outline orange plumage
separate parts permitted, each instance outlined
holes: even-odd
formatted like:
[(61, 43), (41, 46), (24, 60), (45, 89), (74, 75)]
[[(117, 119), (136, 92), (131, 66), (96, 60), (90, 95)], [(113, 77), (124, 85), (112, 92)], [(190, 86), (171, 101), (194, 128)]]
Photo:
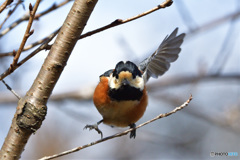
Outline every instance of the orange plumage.
[(95, 105), (99, 112), (103, 117), (103, 123), (114, 126), (121, 127), (126, 127), (138, 121), (143, 115), (146, 109), (148, 102), (148, 98), (146, 90), (146, 88), (144, 88), (143, 93), (143, 95), (140, 101), (136, 100), (132, 101), (134, 100), (128, 101), (130, 100), (122, 101), (111, 101), (109, 96), (108, 95), (108, 88), (109, 90), (108, 82), (108, 78), (104, 77), (100, 77), (100, 81), (96, 88), (93, 96), (93, 100)]

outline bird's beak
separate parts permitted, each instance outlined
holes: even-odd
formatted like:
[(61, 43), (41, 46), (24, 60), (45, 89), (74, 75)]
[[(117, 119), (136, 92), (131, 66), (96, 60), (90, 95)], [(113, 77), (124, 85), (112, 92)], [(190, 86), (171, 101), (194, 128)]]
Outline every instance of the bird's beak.
[(129, 85), (129, 81), (127, 79), (123, 79), (122, 81), (122, 85), (127, 86), (125, 85)]

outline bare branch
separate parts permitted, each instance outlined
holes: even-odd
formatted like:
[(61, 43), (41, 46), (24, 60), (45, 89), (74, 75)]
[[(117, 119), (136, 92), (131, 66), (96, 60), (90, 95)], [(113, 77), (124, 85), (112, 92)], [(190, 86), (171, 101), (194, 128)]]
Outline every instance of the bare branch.
[(57, 5), (55, 4), (54, 4), (48, 9), (38, 14), (36, 14), (35, 19), (38, 19), (43, 16), (51, 12), (52, 11), (53, 11), (63, 6), (69, 2), (74, 0), (66, 0), (61, 3)]
[(237, 24), (236, 21), (237, 23), (236, 19), (232, 19), (232, 22), (231, 20), (230, 25), (226, 34), (223, 42), (221, 46), (221, 48), (214, 60), (209, 72), (213, 74), (220, 74), (225, 65), (228, 61), (228, 60), (231, 56), (233, 48), (237, 41), (236, 40), (237, 36), (238, 38), (238, 32), (235, 31), (239, 29), (236, 24)]
[(171, 4), (174, 2), (171, 0), (167, 0), (165, 1), (161, 4), (147, 11), (135, 16), (124, 20), (120, 19), (117, 19), (111, 23), (107, 25), (92, 31), (86, 33), (80, 36), (79, 39), (81, 39), (92, 35), (105, 30), (113, 27), (127, 23), (147, 15), (160, 9), (165, 8), (171, 6)]
[(38, 74), (31, 87), (23, 98), (21, 98), (19, 102), (8, 133), (3, 145), (0, 151), (0, 159), (19, 159), (30, 136), (40, 128), (42, 123), (45, 118), (47, 112), (47, 108), (46, 104), (66, 64), (77, 41), (79, 36), (82, 32), (98, 0), (75, 0), (75, 1), (66, 19), (61, 28), (60, 33), (57, 37), (53, 45)]
[(181, 17), (186, 25), (191, 32), (194, 28), (198, 27), (197, 26), (196, 23), (193, 17), (192, 16), (192, 15), (188, 8), (185, 4), (184, 1), (175, 1), (176, 7)]
[[(122, 24), (132, 21), (147, 15), (162, 8), (164, 8), (168, 7), (172, 4), (172, 0), (166, 0), (166, 1), (156, 7), (153, 8), (148, 11), (144, 12), (140, 14), (124, 20), (118, 19), (107, 25), (92, 31), (86, 33), (82, 35), (81, 35), (79, 39), (82, 39), (87, 37), (105, 30)], [(72, 0), (66, 0), (60, 4), (56, 6), (57, 5), (53, 5), (52, 7), (45, 11), (39, 14), (36, 14), (35, 18), (38, 18), (48, 13), (54, 9), (58, 8), (62, 6)], [(45, 38), (42, 40), (40, 40), (30, 45), (25, 47), (23, 50), (24, 51), (28, 50), (32, 48), (37, 45), (41, 44), (41, 43)], [(13, 52), (8, 52), (6, 53), (2, 53), (0, 54), (0, 58), (3, 57), (8, 56), (12, 56), (13, 54)], [(50, 45), (48, 49), (52, 48), (51, 47)], [(1, 38), (1, 33), (0, 36)]]
[[(223, 114), (215, 114), (215, 116), (209, 116), (209, 114), (205, 114), (207, 113), (202, 110), (200, 111), (197, 109), (202, 107), (197, 104), (191, 104), (192, 108), (188, 110), (184, 110), (183, 113), (193, 116), (195, 118), (199, 119), (204, 122), (211, 124), (209, 125), (214, 125), (218, 127), (220, 127), (235, 134), (235, 135), (239, 135), (240, 133), (240, 126), (236, 127), (234, 127), (227, 122), (227, 117), (222, 115)], [(171, 94), (163, 94), (165, 95), (152, 96), (155, 98), (159, 100), (159, 98), (160, 98), (167, 103), (171, 105), (175, 105), (179, 103), (180, 103), (181, 99), (177, 98)], [(225, 112), (224, 115), (226, 115)]]
[(7, 16), (4, 20), (0, 26), (0, 30), (1, 29), (3, 25), (11, 15), (12, 15), (19, 5), (20, 4), (24, 1), (21, 0), (18, 0), (17, 4), (15, 6), (12, 10), (9, 11)]
[[(58, 29), (49, 35), (40, 40), (37, 41), (31, 44), (24, 47), (22, 51), (26, 51), (35, 47), (36, 46), (41, 44), (44, 43), (50, 39), (51, 39), (51, 38), (53, 34), (56, 35), (60, 29)], [(14, 56), (14, 53), (12, 52), (5, 52), (7, 53), (2, 53), (0, 54), (0, 58), (8, 56)], [(52, 47), (46, 47), (48, 48), (44, 48), (47, 50), (48, 50)]]
[(18, 98), (18, 101), (21, 97), (7, 84), (3, 79), (2, 81), (3, 83), (7, 88), (9, 90)]
[(7, 6), (8, 5), (10, 4), (14, 1), (12, 0), (6, 0), (0, 7), (0, 14)]
[(192, 30), (188, 33), (186, 34), (189, 35), (185, 38), (189, 38), (194, 35), (203, 31), (205, 31), (211, 29), (224, 23), (227, 21), (237, 19), (240, 17), (240, 11), (239, 11), (232, 13), (228, 15), (223, 15), (225, 16), (216, 19), (203, 25)]
[[(8, 28), (4, 29), (0, 34), (0, 38), (6, 34), (11, 30), (21, 23), (28, 20), (29, 19), (29, 15), (25, 15), (19, 19), (11, 24)], [(65, 1), (57, 5), (53, 4), (50, 8), (38, 14), (36, 14), (34, 19), (38, 19), (37, 20), (41, 17), (51, 12), (52, 11), (57, 9), (63, 6), (69, 2), (73, 0), (65, 0)]]
[[(161, 80), (157, 82), (147, 84), (147, 88), (149, 92), (153, 92), (158, 91), (156, 92), (163, 91), (165, 87), (166, 88), (173, 87), (177, 86), (178, 87), (181, 85), (188, 85), (188, 84), (212, 81), (223, 81), (227, 82), (231, 81), (235, 81), (237, 86), (240, 79), (240, 74), (230, 74), (216, 75), (210, 74), (212, 75), (208, 75), (202, 76), (200, 75), (196, 76), (184, 75), (178, 76), (174, 76), (167, 78)], [(94, 92), (95, 86), (89, 86), (87, 87), (88, 89), (86, 93), (86, 89), (72, 91), (59, 94), (53, 94), (50, 99), (51, 101), (56, 102), (57, 102), (68, 99), (69, 100), (84, 101), (88, 101), (92, 100), (92, 97)], [(16, 98), (12, 99), (11, 97), (7, 96), (1, 96), (0, 99), (0, 103), (16, 103)]]
[(188, 100), (181, 105), (182, 106), (177, 107), (173, 110), (167, 113), (161, 114), (160, 114), (156, 117), (137, 126), (135, 127), (137, 128), (131, 128), (120, 133), (115, 134), (111, 136), (106, 137), (96, 141), (82, 146), (71, 149), (72, 150), (65, 151), (61, 153), (50, 156), (44, 157), (38, 160), (48, 160), (56, 158), (73, 153), (81, 150), (86, 148), (97, 144), (111, 139), (123, 136), (127, 134), (133, 130), (136, 129), (140, 128), (157, 120), (171, 115), (181, 110), (187, 106), (189, 106), (188, 105), (192, 99), (192, 95), (191, 95)]
[[(171, 5), (172, 4), (172, 0), (166, 0), (166, 1), (156, 7), (155, 7), (148, 11), (142, 13), (136, 16), (129, 18), (125, 20), (122, 20), (118, 19), (113, 22), (110, 24), (95, 30), (90, 32), (88, 32), (82, 35), (79, 39), (81, 39), (92, 35), (105, 30), (122, 24), (129, 22), (142, 17), (147, 15), (153, 12), (162, 8), (165, 8)], [(16, 68), (12, 69), (12, 67), (11, 67), (3, 73), (0, 77), (0, 81), (2, 79), (13, 72)], [(49, 45), (48, 48), (43, 48), (45, 49), (49, 49), (53, 46)], [(4, 56), (13, 54), (11, 53), (6, 53)], [(20, 67), (18, 66), (22, 64), (20, 61), (20, 63), (15, 66), (16, 67)], [(26, 58), (21, 62), (26, 62)], [(35, 56), (35, 52), (33, 55), (31, 52), (31, 55)], [(37, 45), (38, 42), (34, 43)], [(27, 59), (28, 61), (29, 57), (29, 55)], [(1, 38), (1, 33), (0, 36)], [(29, 48), (31, 48), (30, 46)]]
[(57, 34), (59, 30), (57, 30), (51, 34), (45, 41), (45, 43), (44, 43), (39, 47), (32, 52), (26, 57), (21, 61), (12, 69), (11, 68), (10, 70), (11, 66), (3, 73), (0, 76), (0, 80), (4, 79), (5, 77), (9, 75), (14, 71), (28, 60), (38, 53), (39, 52), (45, 49), (45, 50), (48, 49), (49, 49), (49, 45), (48, 44)]
[(228, 74), (220, 75), (210, 74), (208, 75), (204, 75), (192, 76), (188, 75), (182, 76), (178, 76), (174, 78), (172, 77), (165, 79), (167, 80), (152, 83), (147, 86), (149, 92), (150, 91), (159, 91), (159, 87), (164, 88), (171, 86), (171, 87), (175, 86), (179, 86), (181, 85), (193, 83), (200, 82), (215, 80), (236, 80), (238, 83), (240, 79), (240, 74)]

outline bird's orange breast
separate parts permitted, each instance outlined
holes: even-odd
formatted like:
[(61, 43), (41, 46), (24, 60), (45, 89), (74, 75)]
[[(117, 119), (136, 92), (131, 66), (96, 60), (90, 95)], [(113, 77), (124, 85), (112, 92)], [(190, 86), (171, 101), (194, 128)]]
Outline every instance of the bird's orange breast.
[(93, 98), (94, 103), (99, 112), (103, 117), (103, 122), (106, 124), (121, 127), (126, 127), (138, 121), (143, 115), (145, 111), (147, 106), (148, 100), (146, 89), (147, 88), (144, 88), (143, 93), (143, 95), (140, 101), (136, 100), (114, 101), (112, 101), (108, 95), (108, 88), (109, 90), (108, 84), (108, 80), (106, 77), (102, 77), (101, 76), (100, 81), (95, 90)]

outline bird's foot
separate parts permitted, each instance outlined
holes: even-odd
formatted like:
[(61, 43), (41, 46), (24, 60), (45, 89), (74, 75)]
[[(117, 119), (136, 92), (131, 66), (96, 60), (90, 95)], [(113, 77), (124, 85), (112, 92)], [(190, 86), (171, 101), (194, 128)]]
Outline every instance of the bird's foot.
[(133, 138), (135, 139), (136, 135), (136, 129), (133, 128), (137, 127), (136, 126), (136, 124), (134, 123), (129, 125), (131, 129), (132, 128), (135, 130), (133, 130), (131, 131), (130, 134), (130, 139)]
[(98, 127), (98, 125), (103, 121), (99, 121), (99, 122), (96, 123), (98, 124), (88, 125), (87, 125), (83, 128), (85, 129), (89, 129), (89, 131), (93, 129), (95, 129), (98, 133), (99, 134), (101, 135), (101, 140), (103, 137), (103, 133), (102, 132)]

